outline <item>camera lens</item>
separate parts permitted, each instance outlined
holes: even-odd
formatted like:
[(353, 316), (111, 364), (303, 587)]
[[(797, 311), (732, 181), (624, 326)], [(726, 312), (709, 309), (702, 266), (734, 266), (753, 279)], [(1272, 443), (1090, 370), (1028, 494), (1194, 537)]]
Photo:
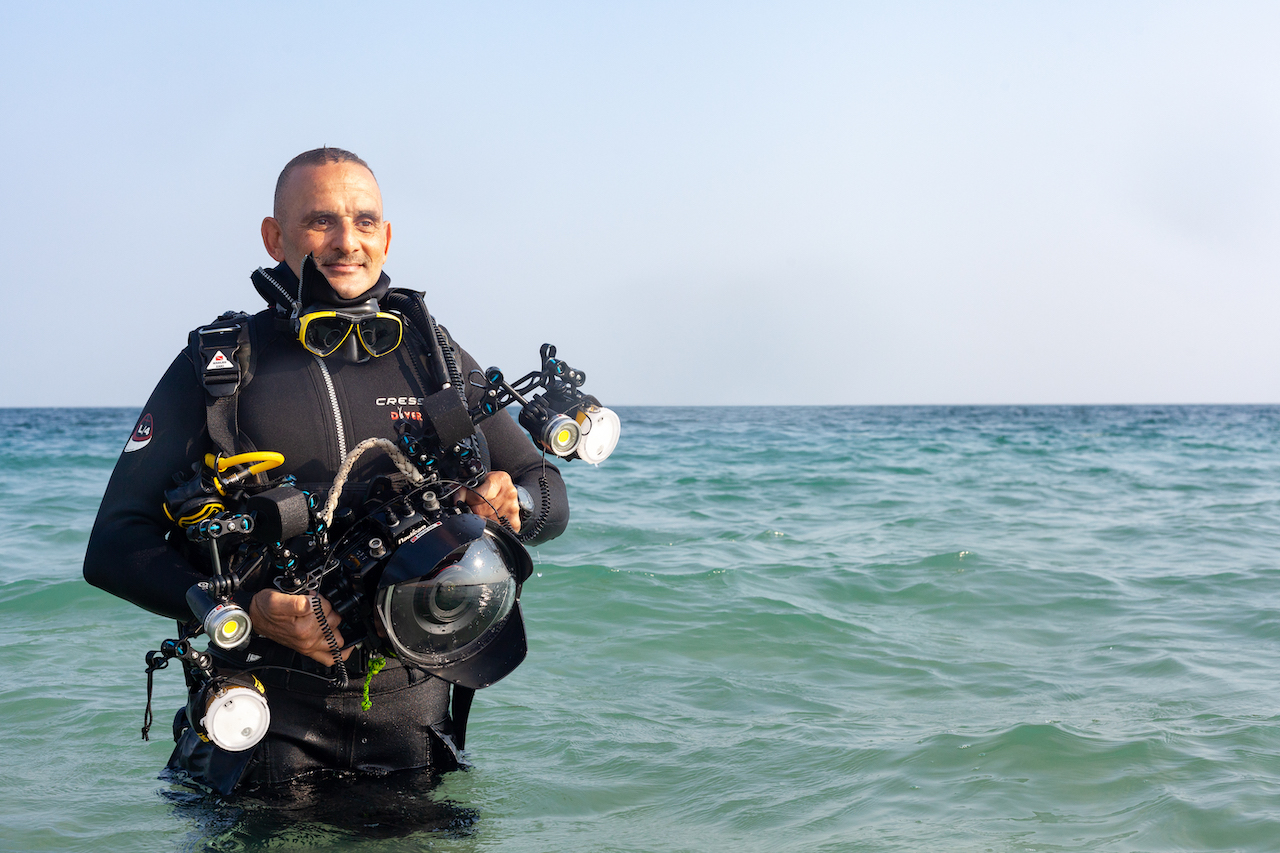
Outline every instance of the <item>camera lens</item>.
[[(470, 585), (442, 580), (433, 587), (424, 591), (427, 612), (433, 621), (440, 623), (448, 623), (456, 621), (476, 598), (475, 593), (480, 590), (471, 589)], [(456, 566), (443, 570), (450, 575), (456, 575)]]

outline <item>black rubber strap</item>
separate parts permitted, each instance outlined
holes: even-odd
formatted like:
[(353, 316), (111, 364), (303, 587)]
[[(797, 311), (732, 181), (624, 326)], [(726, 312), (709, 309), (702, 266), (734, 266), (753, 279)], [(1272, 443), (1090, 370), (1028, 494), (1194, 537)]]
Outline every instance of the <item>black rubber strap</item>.
[(467, 723), (472, 703), (476, 690), (455, 685), (453, 689), (451, 712), (454, 733), (452, 738), (459, 751), (465, 748), (465, 739)]
[(463, 400), (452, 390), (441, 390), (427, 397), (421, 402), (421, 410), (430, 423), (442, 447), (449, 447), (475, 434), (475, 427)]
[(234, 456), (237, 452), (236, 436), (238, 432), (237, 413), (237, 395), (220, 397), (206, 397), (206, 421), (211, 441), (224, 456)]

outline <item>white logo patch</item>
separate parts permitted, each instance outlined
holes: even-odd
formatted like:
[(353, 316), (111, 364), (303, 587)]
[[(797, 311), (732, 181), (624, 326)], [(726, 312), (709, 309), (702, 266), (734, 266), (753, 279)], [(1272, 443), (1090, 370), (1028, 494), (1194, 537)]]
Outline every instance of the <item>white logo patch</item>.
[(235, 368), (234, 362), (227, 358), (223, 352), (220, 350), (215, 354), (206, 368), (206, 370), (231, 369)]

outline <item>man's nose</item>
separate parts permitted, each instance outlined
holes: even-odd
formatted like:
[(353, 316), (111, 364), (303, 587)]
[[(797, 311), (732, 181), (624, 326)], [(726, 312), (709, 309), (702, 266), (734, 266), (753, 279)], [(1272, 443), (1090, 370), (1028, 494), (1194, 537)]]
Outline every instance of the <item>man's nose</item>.
[(352, 221), (342, 220), (333, 237), (333, 246), (345, 254), (351, 254), (360, 248), (357, 229)]

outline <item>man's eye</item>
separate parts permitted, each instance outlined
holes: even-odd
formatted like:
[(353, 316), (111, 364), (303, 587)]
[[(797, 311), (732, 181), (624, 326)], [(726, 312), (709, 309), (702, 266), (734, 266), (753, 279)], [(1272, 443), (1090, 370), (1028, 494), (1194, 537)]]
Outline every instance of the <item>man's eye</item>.
[(312, 221), (312, 227), (323, 228), (328, 227), (330, 220), (326, 217), (318, 217)]

